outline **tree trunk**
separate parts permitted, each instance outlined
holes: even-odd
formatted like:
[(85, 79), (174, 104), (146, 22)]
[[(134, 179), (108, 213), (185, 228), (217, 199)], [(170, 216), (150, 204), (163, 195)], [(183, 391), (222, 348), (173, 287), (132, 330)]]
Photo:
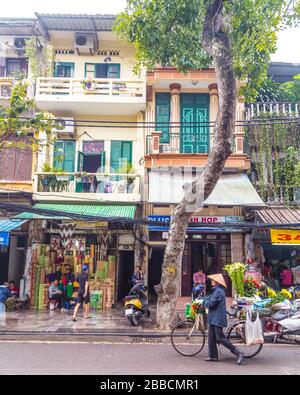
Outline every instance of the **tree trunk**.
[(222, 173), (227, 159), (231, 153), (231, 146), (234, 133), (236, 100), (236, 85), (232, 62), (231, 44), (225, 27), (225, 23), (222, 14), (223, 0), (216, 0), (207, 7), (202, 39), (202, 44), (208, 54), (212, 57), (216, 73), (219, 93), (219, 105), (217, 118), (214, 127), (214, 143), (204, 171), (193, 183), (185, 187), (184, 197), (175, 210), (170, 224), (169, 235), (163, 262), (161, 282), (155, 289), (158, 295), (157, 314), (157, 323), (160, 329), (169, 330), (174, 318), (176, 310), (176, 303), (180, 292), (182, 257), (185, 244), (185, 239), (189, 218), (196, 209), (201, 207), (213, 190)]

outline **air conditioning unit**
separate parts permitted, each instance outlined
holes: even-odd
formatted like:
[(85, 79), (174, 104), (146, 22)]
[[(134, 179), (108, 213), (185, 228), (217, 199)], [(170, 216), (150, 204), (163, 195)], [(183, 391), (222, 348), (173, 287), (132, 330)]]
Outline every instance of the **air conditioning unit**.
[(74, 123), (74, 119), (72, 118), (56, 118), (56, 123), (60, 125), (63, 128), (61, 129), (54, 129), (54, 132), (57, 133), (58, 136), (63, 135), (74, 135), (75, 131)]
[(75, 33), (75, 48), (78, 52), (80, 54), (90, 54), (94, 53), (95, 49), (94, 42), (94, 38), (93, 34), (87, 33)]
[(24, 37), (14, 37), (13, 46), (14, 51), (19, 55), (22, 56), (25, 54), (26, 40), (26, 38)]

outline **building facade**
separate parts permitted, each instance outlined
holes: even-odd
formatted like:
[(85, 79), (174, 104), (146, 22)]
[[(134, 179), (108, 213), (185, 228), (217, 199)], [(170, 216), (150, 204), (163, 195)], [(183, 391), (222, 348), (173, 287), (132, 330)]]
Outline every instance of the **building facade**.
[[(154, 286), (160, 279), (162, 262), (167, 238), (168, 224), (174, 208), (183, 196), (183, 186), (201, 174), (207, 162), (208, 156), (213, 145), (213, 126), (218, 112), (218, 88), (214, 69), (196, 70), (181, 74), (173, 68), (158, 68), (147, 74), (147, 107), (145, 115), (146, 123), (156, 126), (146, 129), (146, 144), (145, 169), (148, 188), (148, 199), (145, 215), (150, 221), (157, 222), (155, 226), (149, 226), (148, 272), (150, 293), (154, 294)], [(245, 260), (245, 230), (235, 225), (245, 222), (245, 211), (248, 206), (263, 206), (263, 203), (252, 186), (246, 174), (250, 167), (250, 159), (244, 145), (244, 131), (242, 127), (236, 127), (232, 149), (233, 153), (227, 161), (224, 172), (211, 196), (204, 202), (204, 206), (193, 208), (194, 213), (190, 220), (191, 225), (188, 229), (182, 265), (181, 296), (191, 295), (193, 273), (200, 267), (207, 275), (222, 271), (224, 265), (232, 262)], [(237, 97), (236, 120), (242, 120), (244, 113), (244, 102)], [(160, 222), (162, 226), (156, 226)]]

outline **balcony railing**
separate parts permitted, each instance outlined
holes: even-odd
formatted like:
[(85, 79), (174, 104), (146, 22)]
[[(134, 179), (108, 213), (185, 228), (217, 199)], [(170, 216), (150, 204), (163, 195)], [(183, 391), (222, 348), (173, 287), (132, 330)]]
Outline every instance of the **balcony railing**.
[(37, 179), (37, 183), (36, 192), (52, 193), (70, 193), (103, 194), (140, 194), (140, 180), (139, 175), (131, 174), (115, 174), (93, 173), (65, 173), (61, 174), (53, 173), (36, 173)]
[(250, 119), (257, 116), (264, 114), (268, 114), (286, 115), (286, 116), (290, 115), (294, 115), (298, 116), (300, 113), (300, 103), (280, 102), (267, 102), (265, 103), (259, 102), (255, 103), (247, 103), (245, 106), (246, 119)]
[(9, 78), (4, 77), (0, 78), (0, 99), (8, 99), (11, 95), (13, 87), (14, 81), (14, 79), (13, 78)]
[[(180, 133), (170, 133), (169, 136), (168, 142), (162, 142), (162, 139), (154, 133), (154, 134), (146, 136), (146, 152), (148, 155), (161, 153), (166, 154), (177, 154), (184, 153), (181, 148), (181, 138)], [(249, 152), (249, 148), (246, 141), (243, 137), (239, 136), (234, 136), (234, 140), (232, 145), (232, 149), (233, 153), (237, 153), (241, 154)], [(190, 136), (192, 140), (196, 141), (200, 137), (195, 134), (191, 134)], [(213, 145), (213, 137), (214, 136), (210, 135), (210, 150)], [(206, 153), (204, 152), (198, 152), (201, 153)], [(206, 152), (207, 154), (210, 152)], [(237, 140), (240, 139), (240, 141)]]
[(80, 96), (84, 95), (101, 96), (113, 96), (137, 98), (140, 97), (145, 97), (145, 85), (144, 81), (138, 80), (103, 79), (83, 80), (71, 78), (39, 78), (37, 82), (37, 96), (58, 95)]
[(256, 187), (257, 192), (265, 203), (274, 204), (296, 205), (300, 204), (300, 187), (289, 187), (281, 186), (261, 185), (257, 184)]

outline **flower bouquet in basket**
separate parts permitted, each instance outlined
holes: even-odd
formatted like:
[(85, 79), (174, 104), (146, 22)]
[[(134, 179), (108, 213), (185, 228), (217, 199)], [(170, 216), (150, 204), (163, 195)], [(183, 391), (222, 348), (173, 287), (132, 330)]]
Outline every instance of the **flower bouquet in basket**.
[(246, 269), (246, 265), (242, 263), (238, 262), (235, 263), (226, 265), (224, 269), (228, 274), (232, 282), (233, 287), (235, 291), (237, 299), (245, 296), (244, 283), (244, 276)]

